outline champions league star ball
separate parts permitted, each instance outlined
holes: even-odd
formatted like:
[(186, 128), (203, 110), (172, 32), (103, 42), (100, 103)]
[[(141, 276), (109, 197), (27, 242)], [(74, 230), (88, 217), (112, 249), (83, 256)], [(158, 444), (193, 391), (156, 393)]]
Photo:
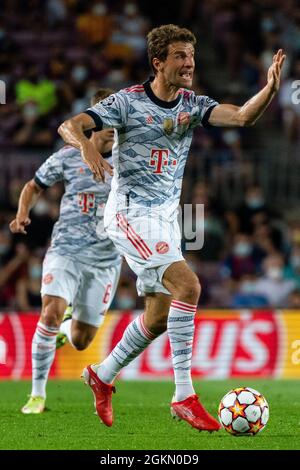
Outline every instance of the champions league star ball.
[(231, 390), (221, 400), (218, 411), (219, 420), (224, 429), (231, 434), (239, 436), (254, 435), (263, 430), (268, 421), (269, 415), (269, 407), (267, 402), (263, 395), (257, 391), (249, 387), (244, 387)]

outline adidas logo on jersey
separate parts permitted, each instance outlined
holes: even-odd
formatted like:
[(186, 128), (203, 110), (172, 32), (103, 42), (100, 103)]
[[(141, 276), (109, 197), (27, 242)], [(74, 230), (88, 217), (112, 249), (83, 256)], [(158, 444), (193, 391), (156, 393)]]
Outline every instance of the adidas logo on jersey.
[(152, 116), (150, 114), (148, 117), (147, 115), (146, 122), (148, 124), (152, 124), (154, 121)]

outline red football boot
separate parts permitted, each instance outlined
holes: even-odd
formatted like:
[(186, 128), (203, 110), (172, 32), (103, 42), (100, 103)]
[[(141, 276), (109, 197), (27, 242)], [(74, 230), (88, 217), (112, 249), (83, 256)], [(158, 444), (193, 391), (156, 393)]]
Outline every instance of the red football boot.
[(94, 402), (96, 410), (98, 416), (106, 426), (111, 427), (113, 423), (113, 419), (112, 398), (112, 394), (116, 391), (114, 386), (107, 384), (101, 381), (90, 365), (83, 370), (82, 375), (85, 381), (85, 383), (91, 387), (94, 397)]
[(174, 418), (176, 417), (181, 420), (181, 419), (186, 421), (193, 427), (201, 431), (203, 430), (212, 432), (213, 431), (218, 431), (221, 427), (217, 420), (211, 416), (201, 404), (197, 395), (192, 395), (181, 402), (171, 402), (171, 413)]

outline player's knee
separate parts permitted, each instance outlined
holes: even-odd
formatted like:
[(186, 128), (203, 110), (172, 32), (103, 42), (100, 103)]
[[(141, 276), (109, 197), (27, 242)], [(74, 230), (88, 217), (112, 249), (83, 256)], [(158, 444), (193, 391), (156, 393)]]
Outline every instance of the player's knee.
[(42, 308), (41, 317), (41, 322), (50, 327), (59, 327), (63, 316), (64, 311), (61, 311), (60, 307), (59, 306), (56, 302), (50, 302)]
[(89, 343), (87, 343), (81, 340), (75, 340), (77, 341), (72, 340), (73, 346), (77, 349), (75, 350), (81, 351), (86, 349)]
[(198, 300), (200, 296), (201, 292), (201, 288), (199, 280), (197, 276), (193, 273), (192, 273), (187, 277), (181, 280), (181, 281), (176, 288), (178, 297), (187, 302), (196, 303)]
[(79, 351), (85, 350), (89, 345), (91, 342), (92, 338), (91, 338), (87, 335), (78, 334), (74, 333), (76, 334), (72, 334), (72, 343), (75, 348)]

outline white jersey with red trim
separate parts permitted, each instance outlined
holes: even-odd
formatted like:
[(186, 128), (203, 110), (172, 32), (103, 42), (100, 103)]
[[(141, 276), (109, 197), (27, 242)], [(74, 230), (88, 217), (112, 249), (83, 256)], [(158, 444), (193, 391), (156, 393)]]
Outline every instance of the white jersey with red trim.
[(116, 196), (120, 195), (125, 196), (130, 204), (136, 204), (140, 206), (177, 208), (179, 202), (185, 165), (192, 139), (193, 130), (197, 125), (208, 126), (209, 116), (212, 110), (218, 103), (207, 96), (199, 96), (191, 91), (181, 89), (176, 100), (169, 102), (163, 101), (154, 96), (149, 80), (143, 84), (133, 86), (115, 93), (86, 111), (94, 120), (97, 128), (115, 128), (115, 142), (112, 150), (113, 155), (114, 175), (112, 183), (112, 192)]
[[(105, 207), (110, 189), (110, 178), (104, 183), (95, 182), (91, 171), (86, 164), (82, 162), (80, 151), (70, 146), (65, 146), (49, 157), (36, 172), (34, 180), (41, 188), (46, 189), (59, 181), (64, 182), (65, 192), (61, 201), (59, 218), (54, 227), (51, 240), (51, 245), (48, 252), (71, 257), (83, 263), (99, 268), (103, 268), (119, 264), (121, 260), (115, 247), (104, 230), (103, 220)], [(111, 162), (111, 155), (107, 154), (108, 161)]]

